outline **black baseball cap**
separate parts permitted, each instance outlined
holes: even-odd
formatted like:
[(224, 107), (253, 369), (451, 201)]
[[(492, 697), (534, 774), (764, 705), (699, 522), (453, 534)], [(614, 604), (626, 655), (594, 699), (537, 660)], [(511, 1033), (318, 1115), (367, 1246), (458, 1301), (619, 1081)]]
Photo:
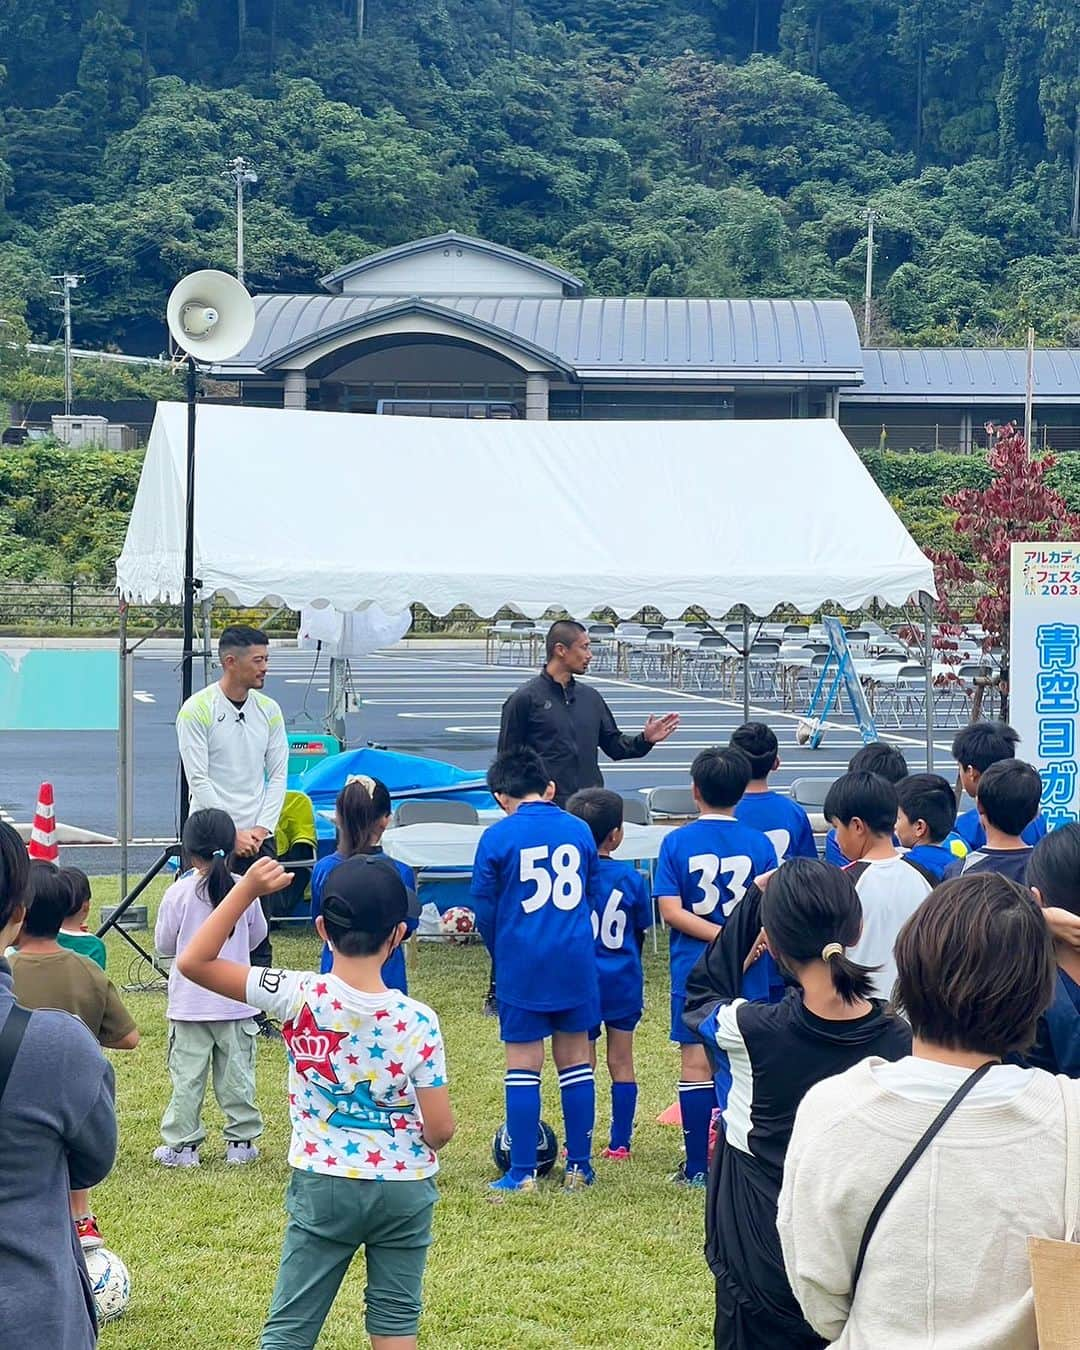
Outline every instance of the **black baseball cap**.
[(399, 923), (420, 916), (420, 905), (415, 891), (406, 887), (393, 863), (383, 855), (354, 855), (341, 863), (331, 871), (323, 888), (322, 912), (325, 919), (344, 930), (378, 934), (386, 932)]

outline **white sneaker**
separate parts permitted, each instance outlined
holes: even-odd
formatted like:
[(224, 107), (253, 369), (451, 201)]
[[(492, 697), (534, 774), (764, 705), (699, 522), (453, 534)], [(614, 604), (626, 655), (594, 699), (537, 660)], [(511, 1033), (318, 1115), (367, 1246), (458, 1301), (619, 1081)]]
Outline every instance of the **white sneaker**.
[(196, 1145), (187, 1145), (177, 1149), (167, 1145), (161, 1145), (153, 1151), (153, 1160), (163, 1166), (171, 1168), (191, 1168), (200, 1166), (198, 1150)]
[(226, 1158), (226, 1163), (232, 1165), (244, 1165), (254, 1162), (260, 1154), (254, 1142), (248, 1141), (227, 1141)]

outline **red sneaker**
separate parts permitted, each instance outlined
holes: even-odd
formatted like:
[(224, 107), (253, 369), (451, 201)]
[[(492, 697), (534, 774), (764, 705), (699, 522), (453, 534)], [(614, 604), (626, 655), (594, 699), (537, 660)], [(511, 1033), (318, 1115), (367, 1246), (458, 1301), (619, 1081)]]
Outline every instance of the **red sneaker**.
[(100, 1232), (96, 1218), (92, 1214), (74, 1221), (78, 1238), (83, 1251), (95, 1250), (104, 1246), (104, 1240)]
[(629, 1161), (631, 1156), (630, 1149), (624, 1146), (615, 1149), (605, 1148), (602, 1153), (602, 1158), (611, 1161), (620, 1162)]

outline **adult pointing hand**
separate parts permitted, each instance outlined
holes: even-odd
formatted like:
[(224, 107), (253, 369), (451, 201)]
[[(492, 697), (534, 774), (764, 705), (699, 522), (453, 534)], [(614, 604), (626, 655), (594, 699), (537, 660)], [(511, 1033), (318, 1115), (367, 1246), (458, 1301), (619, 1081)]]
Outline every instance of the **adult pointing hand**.
[(642, 733), (644, 740), (650, 745), (656, 745), (668, 739), (678, 728), (680, 720), (678, 713), (669, 713), (660, 717), (650, 714)]

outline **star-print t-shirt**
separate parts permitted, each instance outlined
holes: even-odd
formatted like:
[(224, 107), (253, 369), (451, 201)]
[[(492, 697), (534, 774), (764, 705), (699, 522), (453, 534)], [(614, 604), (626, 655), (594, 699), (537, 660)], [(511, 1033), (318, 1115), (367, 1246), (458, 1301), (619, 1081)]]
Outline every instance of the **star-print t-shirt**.
[(281, 1021), (289, 1060), (289, 1097), (292, 1132), (288, 1163), (296, 1169), (356, 1179), (411, 1180), (432, 1176), (439, 1170), (435, 1154), (424, 1141), (416, 1090), (446, 1085), (445, 1051), (436, 1014), (426, 1006), (392, 989), (379, 994), (360, 992), (332, 974), (253, 968), (247, 980), (247, 1001)]

